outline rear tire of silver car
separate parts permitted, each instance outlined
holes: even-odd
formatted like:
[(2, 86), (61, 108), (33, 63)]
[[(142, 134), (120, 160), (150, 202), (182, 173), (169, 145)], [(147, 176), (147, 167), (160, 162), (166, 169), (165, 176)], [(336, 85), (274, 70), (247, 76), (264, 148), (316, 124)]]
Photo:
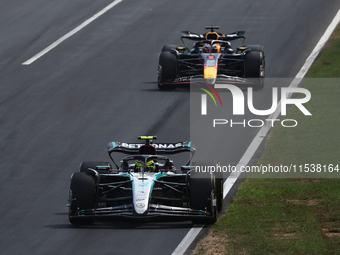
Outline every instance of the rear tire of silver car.
[(254, 90), (259, 90), (263, 88), (264, 87), (265, 67), (265, 54), (264, 47), (260, 45), (250, 45), (245, 47), (251, 49), (250, 51), (246, 51), (245, 54), (244, 58), (245, 62), (245, 78), (250, 78), (251, 81), (254, 82), (254, 87), (253, 85)]
[(104, 169), (98, 169), (97, 170), (98, 166), (107, 167), (111, 169), (112, 169), (111, 165), (109, 162), (101, 161), (86, 161), (81, 163), (79, 171), (82, 172), (90, 172), (92, 171), (88, 168), (96, 170), (99, 174), (109, 174), (110, 172), (110, 170)]
[(217, 212), (218, 212), (222, 211), (223, 207), (223, 184), (224, 180), (223, 177), (223, 173), (221, 172), (216, 172), (215, 175), (216, 194), (216, 196), (217, 203), (216, 204), (217, 208)]
[(215, 180), (214, 176), (209, 173), (200, 173), (196, 173), (191, 174), (190, 181), (190, 204), (192, 209), (200, 210), (209, 212), (211, 216), (207, 218), (198, 219), (200, 218), (191, 219), (194, 224), (212, 224), (216, 222), (217, 218), (216, 206), (213, 205), (213, 200), (216, 199), (216, 191)]
[(175, 80), (177, 73), (177, 58), (175, 54), (170, 52), (171, 51), (164, 51), (160, 53), (159, 57), (158, 78), (158, 88), (162, 90), (167, 89), (173, 89), (176, 87), (175, 86), (171, 84), (167, 84), (167, 82), (170, 82)]
[(69, 221), (74, 225), (90, 225), (94, 223), (94, 218), (90, 217), (78, 217), (74, 218), (70, 217), (71, 216), (78, 211), (83, 210), (90, 209), (94, 209), (95, 199), (95, 179), (90, 174), (83, 172), (77, 172), (72, 175), (70, 183), (70, 197), (71, 201), (69, 210)]

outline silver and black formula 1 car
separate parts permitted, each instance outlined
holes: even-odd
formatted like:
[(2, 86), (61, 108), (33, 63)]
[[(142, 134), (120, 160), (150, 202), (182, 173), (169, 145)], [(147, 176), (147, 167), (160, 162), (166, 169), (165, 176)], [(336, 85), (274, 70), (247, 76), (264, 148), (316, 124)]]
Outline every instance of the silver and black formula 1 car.
[[(68, 205), (69, 209), (69, 221), (74, 225), (91, 224), (99, 217), (107, 218), (116, 217), (121, 217), (141, 219), (157, 217), (166, 218), (173, 218), (183, 220), (190, 220), (195, 223), (204, 223), (211, 224), (216, 221), (218, 212), (223, 208), (223, 177), (206, 173), (195, 172), (195, 167), (189, 166), (191, 160), (195, 152), (191, 142), (166, 143), (152, 143), (156, 136), (140, 136), (139, 139), (145, 140), (145, 144), (135, 143), (109, 142), (108, 147), (108, 153), (115, 167), (108, 162), (96, 161), (90, 161), (81, 163), (79, 172), (71, 174)], [(174, 154), (183, 152), (190, 152), (190, 157), (187, 163), (179, 169), (175, 168), (173, 162), (163, 154)], [(116, 152), (127, 154), (121, 161), (119, 167), (111, 155)]]
[[(180, 84), (189, 84), (193, 78), (204, 78), (206, 83), (215, 84), (217, 79), (221, 82), (227, 82), (242, 86), (251, 86), (255, 89), (262, 89), (264, 85), (265, 67), (265, 54), (264, 47), (260, 45), (253, 45), (243, 46), (245, 38), (245, 31), (239, 31), (228, 34), (217, 33), (218, 26), (209, 26), (205, 28), (211, 31), (204, 34), (199, 34), (188, 31), (182, 31), (181, 40), (184, 46), (170, 45), (164, 45), (159, 56), (159, 62), (157, 75), (158, 77), (158, 87), (161, 89), (171, 89)], [(233, 51), (230, 41), (238, 39), (243, 39), (242, 43)], [(193, 47), (191, 49), (186, 46), (183, 39), (194, 41)]]

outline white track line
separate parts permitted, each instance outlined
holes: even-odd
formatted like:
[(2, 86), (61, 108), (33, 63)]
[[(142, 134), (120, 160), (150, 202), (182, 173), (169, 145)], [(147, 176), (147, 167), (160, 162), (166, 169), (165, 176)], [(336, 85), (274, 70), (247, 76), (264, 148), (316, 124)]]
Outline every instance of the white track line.
[(203, 226), (199, 225), (196, 226), (191, 228), (187, 234), (180, 243), (172, 254), (173, 255), (179, 255), (184, 254), (184, 252), (188, 249), (189, 245), (193, 242), (196, 237), (200, 232), (202, 230)]
[[(298, 73), (295, 78), (291, 83), (289, 87), (297, 87), (302, 79), (306, 74), (324, 46), (329, 39), (334, 30), (340, 21), (340, 9), (339, 9), (333, 20), (319, 41), (310, 55), (306, 60), (304, 64)], [(241, 166), (246, 166), (249, 162), (267, 134), (270, 129), (270, 125), (266, 125), (261, 128), (256, 136), (251, 143), (243, 156), (237, 165), (235, 169), (239, 170)], [(180, 255), (184, 254), (191, 244), (195, 239), (203, 227), (194, 227), (189, 230), (189, 231), (175, 250), (171, 255)], [(223, 196), (225, 198), (239, 177), (242, 172), (238, 171), (229, 175), (229, 176), (224, 183), (223, 187), (224, 189)], [(275, 119), (281, 114), (280, 101), (276, 110), (268, 119)]]
[(29, 65), (44, 55), (51, 50), (70, 37), (88, 25), (92, 22), (111, 9), (119, 3), (123, 1), (124, 0), (116, 0), (110, 4), (96, 14), (91, 17), (75, 28), (53, 43), (35, 55), (33, 57), (22, 63), (22, 65)]

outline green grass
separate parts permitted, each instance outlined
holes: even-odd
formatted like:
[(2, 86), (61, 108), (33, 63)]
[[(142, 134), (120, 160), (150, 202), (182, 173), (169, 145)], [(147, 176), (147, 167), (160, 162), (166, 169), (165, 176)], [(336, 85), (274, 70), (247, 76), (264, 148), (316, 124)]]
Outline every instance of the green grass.
[[(271, 179), (249, 178), (241, 184), (234, 200), (225, 213), (213, 227), (209, 235), (199, 243), (193, 254), (340, 254), (340, 179), (336, 178), (303, 179), (299, 178), (292, 179), (282, 178)], [(295, 119), (299, 122), (296, 128), (285, 128), (278, 124), (272, 129), (266, 144), (266, 148), (258, 164), (268, 165), (313, 164), (340, 164), (340, 101), (338, 97), (340, 93), (340, 80), (328, 78), (340, 78), (340, 26), (334, 32), (327, 48), (317, 60), (309, 71), (304, 87), (311, 92), (312, 98), (305, 106), (313, 115), (305, 117), (297, 107), (290, 107), (284, 119)]]
[(311, 93), (312, 97), (310, 101), (304, 105), (312, 114), (312, 116), (304, 116), (300, 110), (296, 107), (290, 107), (287, 116), (283, 117), (286, 119), (294, 119), (298, 121), (298, 125), (293, 128), (285, 128), (279, 125), (274, 128), (270, 135), (271, 138), (267, 141), (266, 150), (260, 162), (261, 163), (271, 163), (287, 165), (294, 164), (310, 164), (312, 163), (325, 165), (326, 164), (339, 164), (340, 162), (338, 155), (340, 155), (340, 134), (339, 130), (340, 122), (340, 102), (339, 98), (340, 92), (340, 79), (312, 79), (310, 78), (305, 81), (304, 87), (308, 89)]
[[(247, 179), (241, 186), (233, 203), (228, 209), (226, 213), (213, 228), (213, 234), (227, 234), (229, 243), (224, 247), (224, 251), (233, 254), (340, 254), (339, 244), (340, 238), (340, 197), (340, 187), (338, 179)], [(326, 236), (331, 234), (336, 235), (330, 238)]]
[(333, 33), (328, 46), (329, 46), (326, 51), (322, 53), (315, 63), (313, 65), (309, 71), (307, 75), (307, 78), (339, 78), (340, 76), (340, 67), (339, 62), (340, 62), (339, 58), (340, 54), (340, 32), (339, 25)]

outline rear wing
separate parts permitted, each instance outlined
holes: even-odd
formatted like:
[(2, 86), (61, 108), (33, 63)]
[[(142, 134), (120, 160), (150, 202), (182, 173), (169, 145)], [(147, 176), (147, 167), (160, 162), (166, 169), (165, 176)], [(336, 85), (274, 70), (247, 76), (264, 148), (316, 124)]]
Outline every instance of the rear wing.
[[(240, 39), (243, 39), (239, 46), (243, 45), (243, 44), (245, 40), (245, 31), (237, 31), (232, 33), (226, 34), (218, 33), (214, 32), (214, 29), (218, 29), (218, 27), (213, 27), (206, 27), (206, 29), (211, 29), (211, 31), (210, 33), (217, 34), (218, 40), (222, 41), (227, 42)], [(181, 40), (183, 44), (188, 51), (190, 50), (186, 44), (185, 43), (183, 39), (186, 39), (198, 42), (198, 41), (202, 41), (206, 39), (206, 35), (209, 34), (209, 33), (203, 34), (199, 34), (188, 31), (182, 31), (181, 36)]]
[[(219, 37), (219, 40), (228, 41), (230, 41), (240, 39), (245, 39), (245, 31), (236, 31), (236, 32), (225, 34), (218, 33)], [(199, 34), (188, 31), (182, 31), (181, 37), (181, 41), (183, 39), (187, 39), (195, 41), (198, 41), (205, 40), (205, 35), (207, 34)]]
[(118, 152), (131, 155), (135, 155), (139, 154), (139, 149), (143, 146), (152, 146), (155, 148), (158, 155), (171, 154), (175, 154), (185, 152), (190, 152), (190, 157), (186, 165), (189, 165), (191, 160), (194, 155), (196, 150), (191, 141), (180, 142), (174, 143), (153, 143), (152, 141), (158, 138), (155, 136), (141, 136), (137, 138), (140, 140), (145, 140), (145, 143), (126, 143), (118, 141), (110, 142), (107, 149), (109, 155), (111, 159), (115, 164), (117, 166), (111, 155), (114, 152)]
[[(194, 154), (195, 150), (195, 149), (192, 145), (192, 141), (184, 141), (186, 142), (168, 143), (155, 143), (149, 144), (156, 148), (157, 152), (157, 154), (174, 154), (183, 152), (188, 151)], [(146, 144), (138, 143), (126, 143), (118, 141), (113, 141), (115, 142), (110, 142), (108, 145), (108, 153), (110, 154), (113, 152), (119, 152), (132, 155), (134, 154), (138, 154), (139, 149), (140, 147), (145, 145)]]
[(181, 36), (181, 40), (183, 39), (187, 39), (197, 41), (203, 40), (205, 39), (204, 35), (195, 33), (188, 31), (182, 31), (181, 34), (182, 32)]
[(226, 39), (229, 40), (234, 40), (242, 38), (245, 39), (245, 31), (235, 31), (237, 32), (230, 33), (226, 35), (225, 36)]

